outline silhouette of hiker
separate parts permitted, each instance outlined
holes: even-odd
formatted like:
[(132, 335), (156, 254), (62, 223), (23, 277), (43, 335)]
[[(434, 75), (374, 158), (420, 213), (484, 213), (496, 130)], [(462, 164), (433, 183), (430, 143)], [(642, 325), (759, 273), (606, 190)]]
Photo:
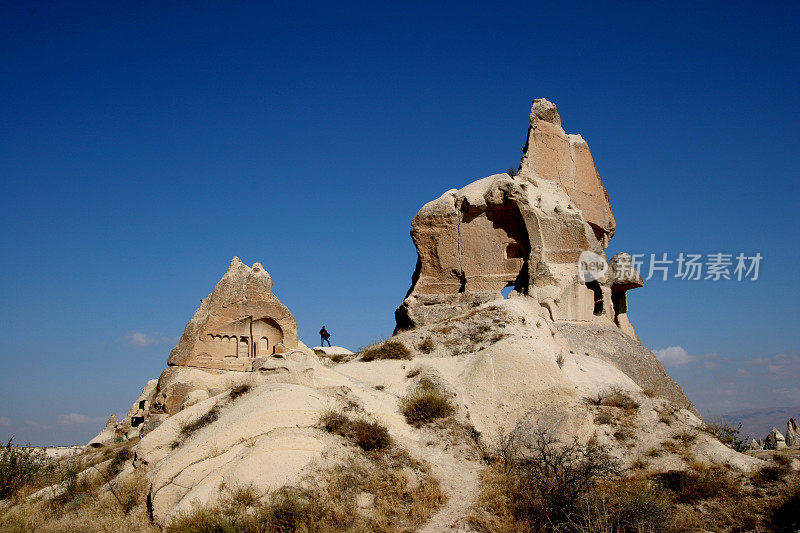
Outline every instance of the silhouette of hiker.
[(330, 334), (326, 329), (324, 325), (323, 326), (319, 333), (320, 333), (321, 339), (321, 346), (324, 346), (325, 341), (329, 342), (328, 343), (329, 348), (331, 345), (329, 338), (330, 338)]

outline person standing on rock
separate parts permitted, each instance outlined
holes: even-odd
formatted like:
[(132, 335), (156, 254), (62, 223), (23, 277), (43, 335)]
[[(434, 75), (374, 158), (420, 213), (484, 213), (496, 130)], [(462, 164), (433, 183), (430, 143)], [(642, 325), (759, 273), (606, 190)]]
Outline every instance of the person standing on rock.
[(328, 344), (330, 348), (331, 344), (329, 339), (331, 334), (327, 331), (325, 326), (323, 324), (322, 328), (319, 333), (320, 333), (321, 339), (321, 345), (322, 347), (327, 340)]

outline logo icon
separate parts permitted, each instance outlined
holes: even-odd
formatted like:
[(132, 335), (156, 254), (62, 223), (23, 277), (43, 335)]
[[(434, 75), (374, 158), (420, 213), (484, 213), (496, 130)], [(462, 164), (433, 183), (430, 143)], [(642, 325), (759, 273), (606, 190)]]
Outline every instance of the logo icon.
[(608, 269), (608, 265), (602, 256), (590, 251), (583, 251), (580, 256), (578, 262), (578, 272), (579, 276), (584, 282), (588, 283), (593, 281), (597, 281), (603, 277)]

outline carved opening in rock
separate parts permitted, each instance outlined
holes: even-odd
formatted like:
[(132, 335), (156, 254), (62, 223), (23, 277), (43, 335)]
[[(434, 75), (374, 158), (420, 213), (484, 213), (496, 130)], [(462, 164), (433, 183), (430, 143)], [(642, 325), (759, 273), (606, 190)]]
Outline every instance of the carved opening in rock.
[(237, 357), (249, 357), (250, 353), (249, 346), (249, 339), (246, 337), (241, 337), (239, 340)]
[(142, 410), (145, 409), (146, 401), (147, 400), (142, 400), (140, 401), (139, 402), (138, 409)]
[(588, 288), (593, 292), (594, 296), (594, 300), (593, 315), (602, 315), (604, 308), (603, 297), (602, 290), (598, 282), (596, 280), (585, 283)]
[(509, 243), (506, 247), (506, 259), (525, 259), (524, 251), (523, 247), (517, 243)]
[(260, 355), (267, 355), (273, 353), (276, 345), (281, 344), (284, 340), (284, 335), (283, 331), (277, 322), (267, 317), (252, 321), (252, 333), (254, 339), (259, 339), (258, 344), (260, 344), (256, 352)]
[(143, 423), (144, 421), (144, 417), (142, 416), (135, 416), (131, 417), (131, 427), (137, 427)]
[(627, 300), (625, 292), (620, 291), (612, 293), (612, 301), (614, 313), (615, 318), (621, 314), (627, 314)]
[(510, 284), (519, 292), (527, 292), (528, 276), (520, 276), (520, 272), (527, 271), (527, 264), (530, 253), (527, 231), (518, 206), (514, 201), (506, 200), (503, 204), (490, 205), (483, 209), (472, 209), (466, 204), (462, 205), (462, 222), (460, 226), (460, 255), (463, 277), (461, 292), (480, 291), (501, 291)]

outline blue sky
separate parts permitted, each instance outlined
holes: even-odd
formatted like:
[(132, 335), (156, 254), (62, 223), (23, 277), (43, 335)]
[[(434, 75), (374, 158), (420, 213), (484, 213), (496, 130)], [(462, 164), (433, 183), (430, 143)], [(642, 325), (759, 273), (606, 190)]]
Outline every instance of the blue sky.
[(0, 8), (0, 251), (0, 437), (38, 444), (87, 442), (111, 412), (124, 413), (147, 380), (158, 376), (186, 322), (236, 254), (249, 264), (261, 261), (274, 278), (274, 291), (297, 317), (302, 339), (314, 345), (320, 324), (327, 324), (337, 344), (354, 348), (391, 333), (394, 311), (408, 288), (415, 261), (409, 222), (421, 205), (445, 191), (517, 165), (524, 144), (531, 98), (546, 97), (558, 104), (566, 132), (582, 134), (588, 141), (611, 198), (619, 228), (609, 250), (642, 253), (762, 253), (760, 277), (756, 282), (652, 281), (629, 295), (631, 317), (645, 345), (658, 352), (702, 411), (800, 403), (798, 188), (800, 5), (786, 2), (621, 4), (443, 3), (128, 3), (1, 3)]

